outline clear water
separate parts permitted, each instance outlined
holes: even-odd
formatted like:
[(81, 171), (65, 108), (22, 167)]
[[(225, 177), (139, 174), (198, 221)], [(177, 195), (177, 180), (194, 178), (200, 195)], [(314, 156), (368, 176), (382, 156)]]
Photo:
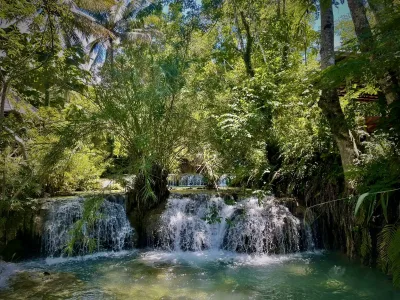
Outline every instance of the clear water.
[[(393, 289), (390, 280), (378, 271), (351, 263), (343, 257), (334, 254), (312, 253), (271, 256), (253, 256), (222, 251), (178, 252), (144, 251), (140, 252), (131, 251), (116, 253), (100, 253), (90, 256), (66, 259), (58, 258), (14, 264), (15, 274), (8, 280), (6, 289), (0, 290), (0, 299), (213, 299), (307, 299), (311, 300), (322, 299), (400, 299), (400, 292)], [(51, 275), (43, 275), (47, 271)]]

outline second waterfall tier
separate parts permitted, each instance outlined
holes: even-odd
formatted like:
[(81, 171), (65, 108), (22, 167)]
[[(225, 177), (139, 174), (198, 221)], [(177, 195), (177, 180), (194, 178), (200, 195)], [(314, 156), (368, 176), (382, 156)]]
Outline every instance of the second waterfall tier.
[(44, 231), (42, 243), (42, 253), (47, 256), (53, 257), (64, 256), (68, 254), (68, 246), (73, 255), (83, 255), (95, 252), (108, 251), (119, 251), (132, 248), (134, 232), (126, 216), (126, 212), (124, 207), (123, 198), (119, 199), (112, 197), (99, 201), (98, 207), (84, 207), (90, 204), (87, 199), (79, 198), (71, 200), (55, 202), (50, 205), (49, 213), (46, 221), (44, 225)]
[(292, 214), (287, 207), (279, 203), (272, 197), (268, 197), (261, 201), (255, 198), (249, 198), (237, 202), (227, 201), (220, 197), (199, 194), (188, 197), (175, 195), (170, 197), (165, 210), (160, 217), (156, 232), (153, 233), (153, 243), (156, 248), (173, 251), (199, 251), (209, 249), (221, 249), (244, 253), (255, 253), (282, 254), (308, 250), (312, 250), (314, 246), (311, 228)]

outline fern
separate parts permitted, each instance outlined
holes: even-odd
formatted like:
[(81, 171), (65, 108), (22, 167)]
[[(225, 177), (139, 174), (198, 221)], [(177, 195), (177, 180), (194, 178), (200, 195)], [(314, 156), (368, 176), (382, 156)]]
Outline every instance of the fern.
[(389, 224), (384, 227), (378, 236), (378, 240), (379, 262), (381, 267), (383, 271), (393, 276), (393, 283), (396, 287), (400, 287), (400, 225), (398, 222), (395, 224)]
[(389, 245), (388, 252), (388, 256), (390, 264), (389, 263), (391, 274), (392, 272), (393, 280), (393, 284), (398, 287), (400, 287), (400, 227), (397, 227), (396, 231), (394, 232), (393, 237)]

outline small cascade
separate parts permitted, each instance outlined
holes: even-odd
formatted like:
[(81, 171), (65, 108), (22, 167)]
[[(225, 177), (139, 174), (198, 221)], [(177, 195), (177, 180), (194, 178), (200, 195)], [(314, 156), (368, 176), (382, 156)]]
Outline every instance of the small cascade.
[(184, 174), (180, 175), (176, 174), (169, 174), (168, 179), (168, 185), (172, 187), (182, 186), (183, 187), (187, 187), (204, 186), (206, 185), (206, 181), (203, 175), (199, 174), (193, 174), (187, 173), (189, 174)]
[(231, 181), (232, 180), (232, 176), (226, 175), (228, 174), (223, 174), (218, 180), (218, 186), (221, 187), (227, 187)]
[[(174, 174), (169, 174), (168, 177), (168, 185), (171, 187), (179, 187), (177, 186), (186, 187), (198, 187), (205, 186), (207, 183), (206, 178), (201, 174), (192, 174), (186, 173), (188, 174), (180, 174), (182, 175)], [(218, 179), (217, 183), (219, 187), (227, 187), (232, 179), (232, 177), (226, 174), (224, 174)]]
[[(112, 199), (107, 199), (102, 203), (93, 224), (83, 223), (81, 232), (83, 236), (80, 243), (74, 243), (74, 253), (80, 255), (84, 255), (91, 252), (110, 251), (119, 251), (132, 248), (133, 244), (133, 230), (126, 216), (124, 205)], [(72, 233), (77, 224), (77, 222), (83, 218), (84, 210), (84, 199), (80, 198), (61, 202), (55, 202), (50, 208), (44, 227), (44, 231), (42, 243), (42, 251), (45, 256), (56, 257), (64, 255), (67, 244), (70, 243), (73, 237)]]
[(277, 203), (273, 197), (266, 198), (261, 203), (255, 198), (244, 199), (237, 203), (227, 203), (220, 197), (205, 195), (193, 195), (186, 197), (175, 195), (170, 198), (166, 209), (161, 217), (156, 246), (164, 250), (175, 251), (199, 251), (209, 249), (221, 249), (245, 253), (272, 253), (281, 254), (313, 249), (312, 235), (311, 230), (297, 218), (291, 214), (288, 208), (283, 205)]
[(204, 186), (205, 184), (205, 180), (203, 175), (199, 174), (185, 174), (183, 175), (182, 175), (179, 181), (179, 186)]

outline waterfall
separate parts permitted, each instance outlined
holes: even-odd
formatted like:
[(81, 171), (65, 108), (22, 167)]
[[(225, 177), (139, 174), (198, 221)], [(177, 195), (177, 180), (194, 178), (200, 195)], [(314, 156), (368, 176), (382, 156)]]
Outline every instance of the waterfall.
[[(74, 243), (74, 253), (81, 255), (87, 254), (91, 252), (97, 252), (109, 250), (116, 251), (132, 248), (133, 244), (133, 231), (127, 218), (124, 205), (112, 197), (102, 203), (95, 219), (92, 224), (83, 223), (81, 232), (82, 236), (81, 242)], [(44, 232), (42, 242), (42, 251), (44, 255), (54, 257), (64, 255), (66, 246), (73, 238), (72, 232), (77, 225), (77, 221), (82, 220), (84, 212), (84, 198), (72, 199), (74, 200), (56, 201), (51, 204), (44, 227)]]
[(193, 195), (186, 197), (175, 195), (169, 199), (166, 209), (161, 216), (156, 246), (164, 250), (175, 251), (199, 251), (209, 249), (219, 249), (247, 253), (277, 253), (281, 254), (313, 249), (312, 234), (310, 228), (293, 215), (286, 206), (277, 203), (273, 197), (266, 197), (260, 204), (257, 198), (250, 198), (242, 200), (237, 203), (231, 200), (227, 201), (220, 197), (205, 195)]
[(181, 186), (188, 187), (199, 186), (203, 186), (206, 184), (204, 176), (200, 174), (184, 174), (180, 175), (174, 174), (169, 174), (168, 179), (168, 185), (172, 187), (173, 185), (174, 187)]
[(223, 174), (218, 180), (218, 186), (221, 187), (227, 187), (232, 179), (233, 177), (234, 176), (230, 176), (226, 174)]
[[(201, 174), (192, 174), (186, 173), (188, 174), (180, 174), (182, 175), (174, 174), (169, 174), (168, 177), (168, 185), (171, 187), (176, 187), (180, 186), (185, 187), (191, 187), (204, 186), (206, 185), (206, 181), (205, 177)], [(217, 181), (219, 187), (227, 187), (232, 178), (233, 177), (226, 174), (223, 174)]]
[(186, 174), (182, 175), (179, 181), (179, 186), (204, 186), (205, 184), (204, 176), (200, 174)]

